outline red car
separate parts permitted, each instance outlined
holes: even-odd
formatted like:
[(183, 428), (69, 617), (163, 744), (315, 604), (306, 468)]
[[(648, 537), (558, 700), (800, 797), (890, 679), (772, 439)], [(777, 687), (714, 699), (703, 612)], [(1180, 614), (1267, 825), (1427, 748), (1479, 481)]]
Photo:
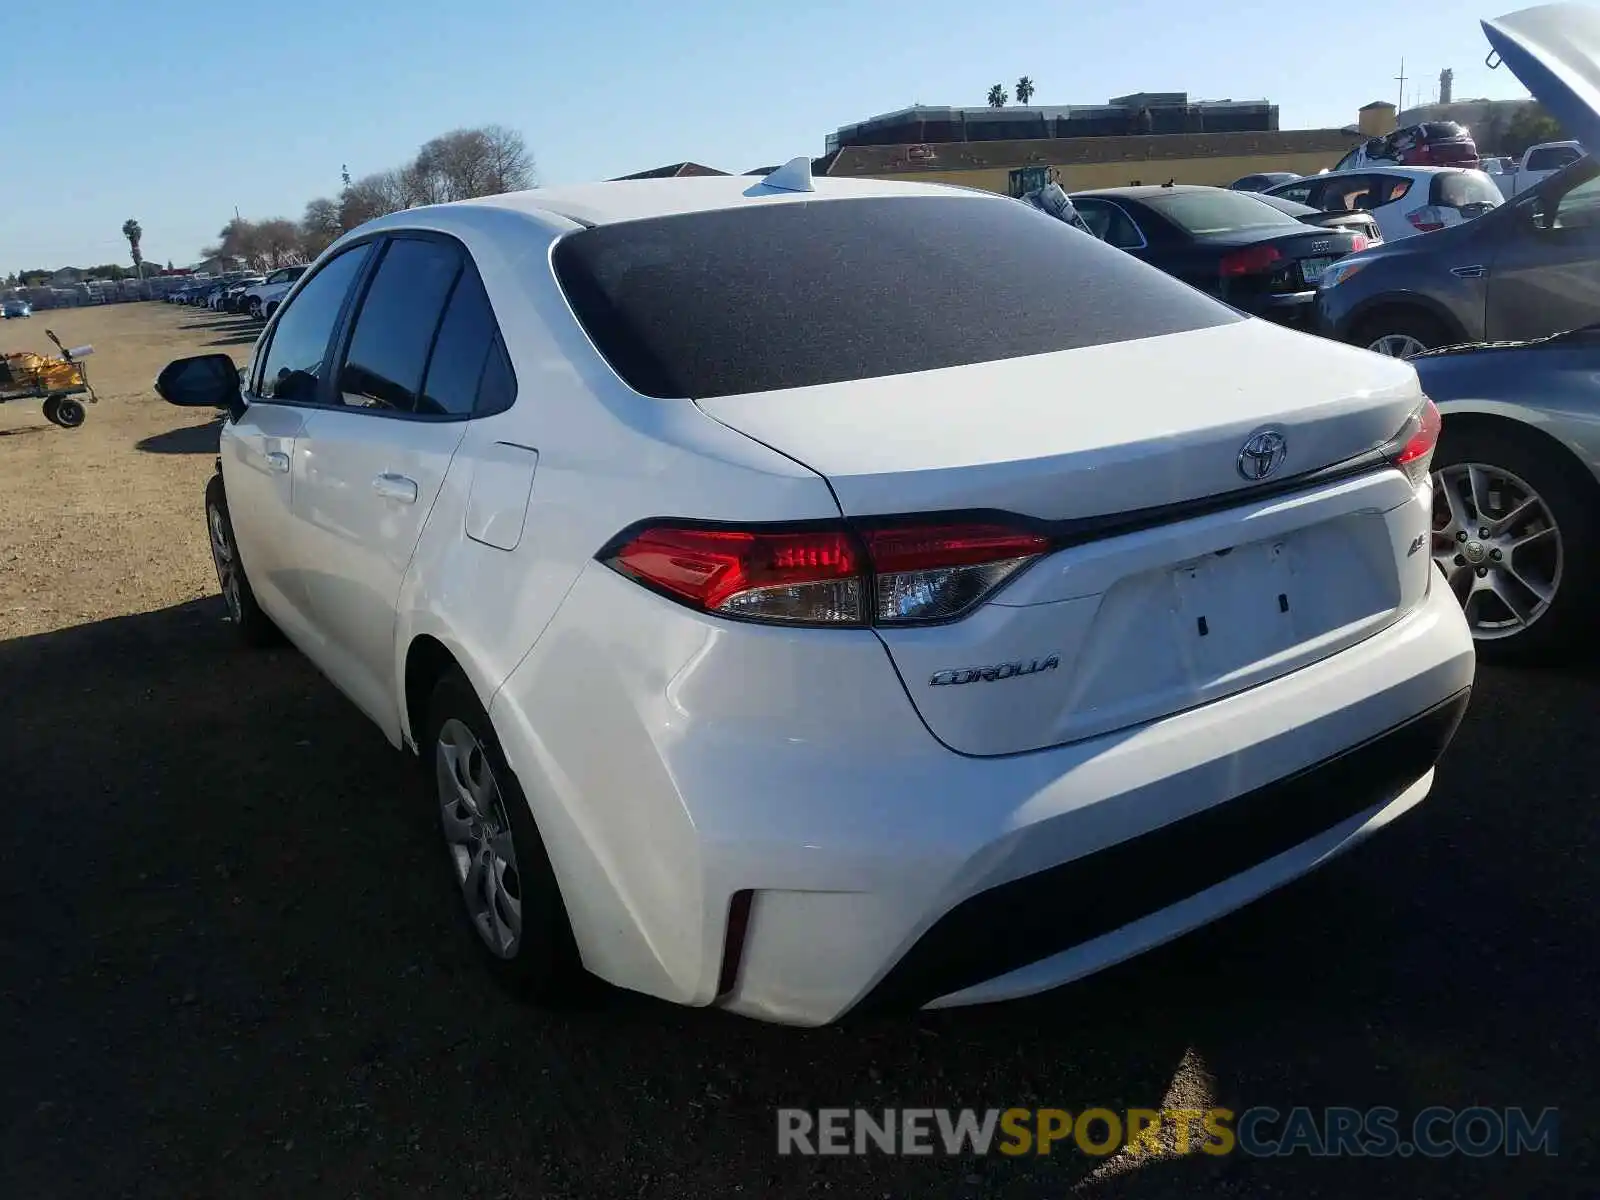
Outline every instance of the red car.
[(1478, 150), (1469, 130), (1457, 122), (1435, 121), (1406, 126), (1385, 136), (1370, 139), (1339, 162), (1333, 170), (1343, 170), (1380, 162), (1412, 166), (1447, 166), (1476, 169), (1481, 165)]

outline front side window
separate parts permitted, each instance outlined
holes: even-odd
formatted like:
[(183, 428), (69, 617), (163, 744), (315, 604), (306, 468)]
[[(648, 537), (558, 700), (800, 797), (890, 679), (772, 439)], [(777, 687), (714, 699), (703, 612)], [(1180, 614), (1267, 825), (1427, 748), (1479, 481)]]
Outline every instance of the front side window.
[(1305, 205), (1314, 206), (1311, 196), (1316, 189), (1321, 186), (1320, 181), (1316, 180), (1305, 180), (1282, 187), (1272, 189), (1271, 194), (1281, 198)]
[(277, 315), (259, 378), (258, 393), (262, 399), (286, 403), (317, 403), (322, 382), (327, 376), (328, 347), (351, 286), (358, 277), (371, 250), (371, 245), (361, 245), (332, 258)]
[(1519, 203), (1525, 205), (1535, 228), (1546, 231), (1583, 229), (1592, 230), (1597, 226), (1597, 210), (1600, 206), (1600, 166), (1590, 159), (1585, 165), (1574, 167), (1572, 175), (1554, 177), (1555, 187), (1548, 182), (1537, 190), (1527, 194), (1527, 199), (1519, 198)]
[(432, 239), (398, 238), (390, 242), (368, 288), (355, 321), (337, 387), (344, 404), (354, 407), (405, 412), (415, 411), (429, 352), (446, 302), (462, 266), (461, 256), (452, 244)]
[[(562, 236), (552, 252), (553, 271), (580, 324), (616, 374), (637, 392), (662, 398), (702, 398), (806, 387), (994, 361), (1224, 325), (1242, 319), (1235, 311), (1126, 254), (1013, 200), (975, 195), (881, 196), (756, 205), (605, 224)], [(1223, 193), (1273, 216), (1272, 210), (1239, 193)]]
[(1569, 147), (1547, 147), (1535, 149), (1529, 152), (1527, 166), (1528, 171), (1557, 171), (1575, 161), (1580, 156), (1577, 151)]

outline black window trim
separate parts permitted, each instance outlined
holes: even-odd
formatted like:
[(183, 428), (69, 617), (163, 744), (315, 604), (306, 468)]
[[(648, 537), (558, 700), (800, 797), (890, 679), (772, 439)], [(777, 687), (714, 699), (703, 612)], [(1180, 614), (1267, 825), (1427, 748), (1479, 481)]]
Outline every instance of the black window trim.
[[(305, 285), (343, 253), (378, 242), (349, 289), (331, 331), (326, 359), (335, 367), (318, 383), (317, 401), (284, 401), (260, 397), (258, 386), (271, 346), (270, 337), (257, 354), (257, 374), (251, 385), (253, 402), (314, 411), (338, 411), (391, 420), (406, 420), (423, 423), (451, 423), (473, 420), (505, 412), (515, 405), (520, 390), (515, 371), (491, 301), (490, 314), (494, 327), (490, 353), (498, 346), (512, 380), (511, 400), (503, 406), (480, 409), (475, 399), (473, 410), (467, 413), (424, 413), (394, 409), (366, 408), (346, 404), (334, 395), (358, 316), (374, 278), (392, 243), (398, 240), (424, 240), (448, 244), (458, 252), (460, 262), (455, 278), (447, 291), (425, 355), (420, 386), (426, 386), (428, 372), (448, 307), (468, 269), (483, 283), (469, 250), (459, 238), (436, 230), (403, 228), (378, 230), (348, 242), (339, 255), (330, 258), (314, 272), (302, 276)], [(288, 306), (287, 298), (279, 307), (269, 332), (275, 334), (277, 319)], [(488, 363), (479, 373), (479, 387)]]

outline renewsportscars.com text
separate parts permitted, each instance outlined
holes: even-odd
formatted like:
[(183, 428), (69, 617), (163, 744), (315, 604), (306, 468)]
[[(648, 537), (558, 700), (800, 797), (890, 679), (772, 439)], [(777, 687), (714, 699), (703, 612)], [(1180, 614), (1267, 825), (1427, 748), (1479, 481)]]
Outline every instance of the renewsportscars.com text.
[(1047, 1155), (1058, 1150), (1103, 1157), (1114, 1153), (1183, 1154), (1334, 1157), (1556, 1155), (1559, 1115), (1556, 1109), (1426, 1107), (1407, 1121), (1395, 1108), (1275, 1108), (1260, 1106), (1237, 1112), (1227, 1109), (1087, 1109), (1075, 1114), (1061, 1109), (950, 1109), (946, 1108), (777, 1110), (779, 1155)]

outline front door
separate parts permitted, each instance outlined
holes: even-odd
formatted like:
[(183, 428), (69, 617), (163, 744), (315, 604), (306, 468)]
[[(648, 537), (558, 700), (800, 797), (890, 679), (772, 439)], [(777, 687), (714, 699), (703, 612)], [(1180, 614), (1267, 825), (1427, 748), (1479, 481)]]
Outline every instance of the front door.
[(371, 246), (360, 246), (329, 261), (264, 333), (244, 389), (245, 413), (223, 429), (220, 451), (229, 510), (241, 559), (261, 606), (297, 643), (309, 637), (306, 588), (297, 558), (295, 523), (291, 518), (294, 455), (307, 413), (328, 373), (328, 351), (350, 288), (358, 276)]
[(1489, 265), (1486, 333), (1489, 340), (1514, 340), (1541, 337), (1600, 321), (1600, 169), (1592, 165), (1553, 178), (1515, 201), (1516, 219), (1502, 224), (1497, 252)]
[(462, 252), (452, 240), (406, 234), (389, 240), (351, 319), (331, 391), (324, 394), (325, 405), (309, 413), (295, 448), (293, 510), (310, 607), (319, 642), (314, 658), (334, 682), (393, 737), (398, 731), (394, 615), (403, 579), (470, 415), (439, 411), (423, 402), (425, 378), (442, 316), (462, 270)]

